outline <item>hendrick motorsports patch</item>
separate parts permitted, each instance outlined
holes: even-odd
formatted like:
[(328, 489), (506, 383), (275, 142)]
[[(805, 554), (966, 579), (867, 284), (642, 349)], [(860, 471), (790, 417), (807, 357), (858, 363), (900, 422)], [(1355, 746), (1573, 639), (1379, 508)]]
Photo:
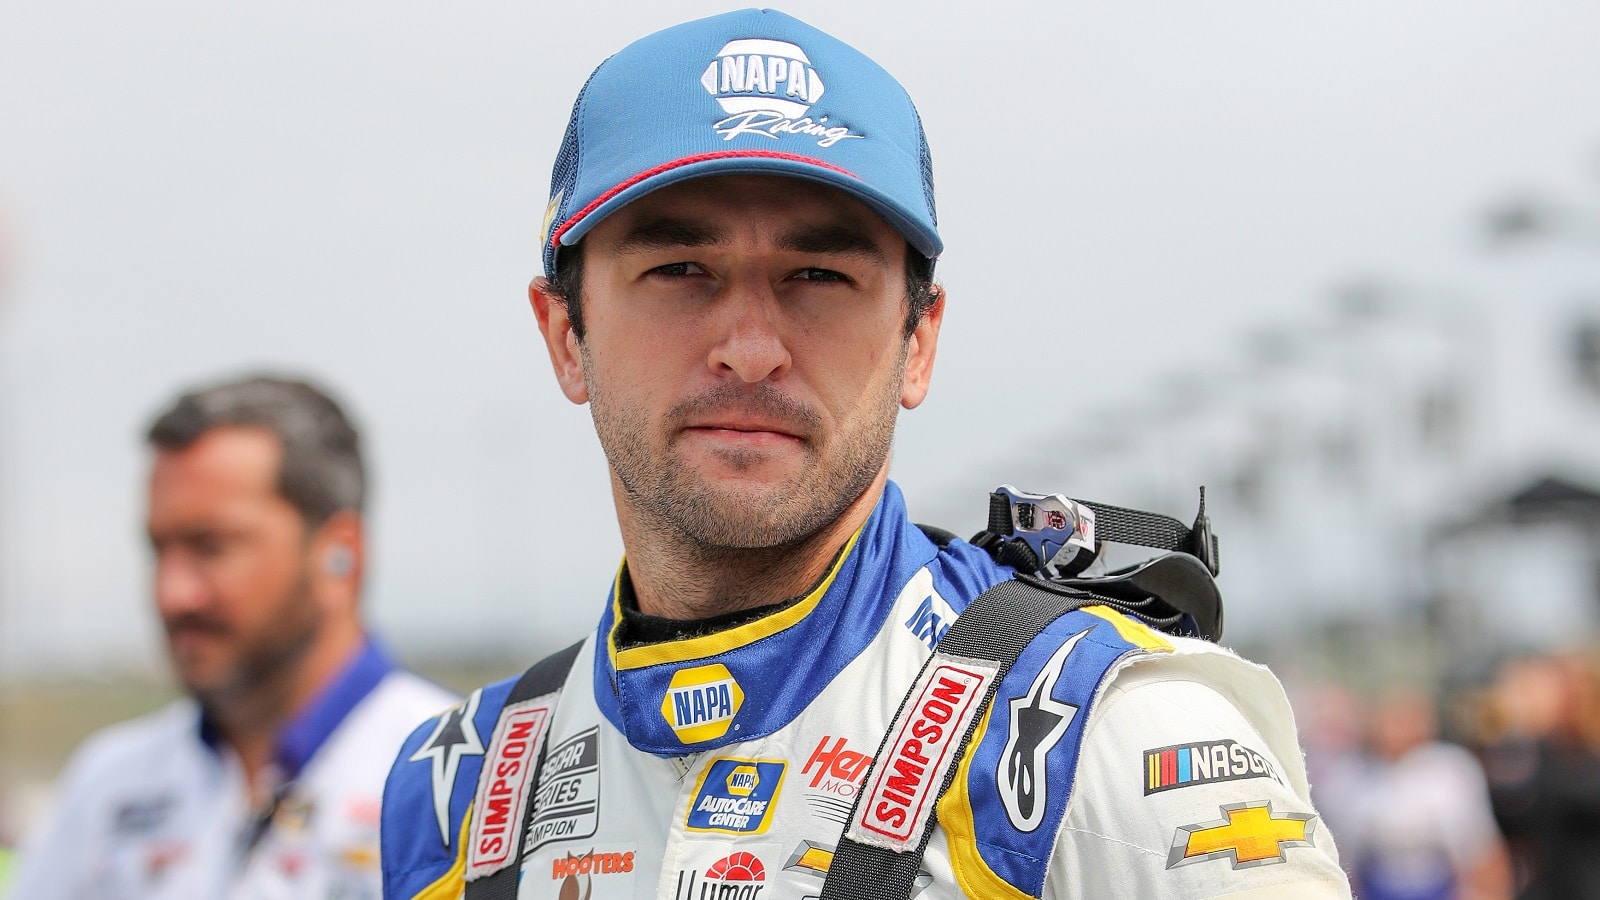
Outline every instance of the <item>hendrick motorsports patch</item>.
[(1176, 745), (1144, 751), (1144, 793), (1148, 795), (1182, 787), (1258, 778), (1270, 778), (1282, 784), (1282, 779), (1265, 756), (1230, 739), (1215, 741)]
[(784, 761), (720, 758), (712, 761), (703, 773), (685, 823), (687, 830), (701, 832), (721, 832), (735, 834), (757, 834), (765, 832), (770, 822), (772, 809), (783, 781), (787, 765)]

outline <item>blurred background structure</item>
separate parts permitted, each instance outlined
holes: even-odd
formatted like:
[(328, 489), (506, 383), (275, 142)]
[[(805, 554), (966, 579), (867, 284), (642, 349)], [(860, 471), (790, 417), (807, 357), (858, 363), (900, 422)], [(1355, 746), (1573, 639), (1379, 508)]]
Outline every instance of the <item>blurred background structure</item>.
[[(1271, 664), (1308, 698), (1332, 685), (1368, 697), (1399, 681), (1435, 691), (1453, 737), (1483, 725), (1489, 688), (1507, 662), (1567, 652), (1600, 636), (1600, 53), (1600, 8), (1575, 0), (1388, 3), (1366, 0), (1307, 10), (1264, 1), (1077, 7), (1001, 0), (973, 17), (904, 4), (800, 0), (784, 8), (872, 52), (917, 97), (935, 157), (950, 304), (932, 398), (902, 420), (894, 471), (919, 519), (969, 533), (981, 528), (987, 491), (1002, 483), (1190, 516), (1201, 483), (1222, 542), (1228, 643)], [(179, 0), (127, 5), (15, 0), (0, 10), (0, 846), (44, 803), (61, 756), (94, 726), (152, 708), (167, 696), (141, 534), (144, 420), (182, 383), (251, 370), (303, 370), (336, 389), (361, 421), (375, 468), (373, 618), (404, 659), (458, 686), (508, 674), (590, 627), (619, 552), (602, 459), (586, 417), (555, 391), (525, 299), (552, 159), (574, 95), (594, 63), (636, 35), (726, 7), (698, 2), (549, 4), (203, 3)]]

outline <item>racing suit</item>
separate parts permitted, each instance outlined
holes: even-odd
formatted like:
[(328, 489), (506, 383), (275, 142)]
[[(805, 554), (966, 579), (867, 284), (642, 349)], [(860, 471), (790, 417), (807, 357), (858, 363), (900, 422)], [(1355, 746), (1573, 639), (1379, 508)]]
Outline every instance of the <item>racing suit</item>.
[[(619, 639), (627, 575), (620, 571), (597, 631), (585, 641), (548, 723), (548, 754), (536, 790), (536, 813), (523, 834), (504, 773), (531, 733), (523, 703), (496, 726), (512, 682), (490, 685), (411, 735), (397, 757), (386, 788), (382, 842), (385, 895), (390, 900), (454, 900), (479, 857), (521, 853), (520, 900), (779, 900), (818, 896), (840, 834), (849, 826), (894, 831), (938, 794), (926, 761), (949, 707), (931, 698), (865, 784), (872, 758), (932, 648), (970, 600), (1014, 573), (964, 541), (941, 548), (908, 522), (900, 493), (891, 482), (869, 520), (810, 593), (754, 620), (680, 640), (630, 645)], [(1348, 897), (1331, 838), (1312, 808), (1289, 706), (1270, 672), (1202, 641), (1166, 637), (1101, 606), (1067, 613), (1030, 644), (1001, 683), (943, 801), (915, 889), (921, 898)]]
[(377, 865), (377, 834), (384, 765), (414, 723), (454, 703), (458, 698), (412, 674), (396, 669), (386, 654), (370, 641), (334, 682), (278, 732), (274, 765), (281, 778), (272, 811), (250, 809), (245, 773), (235, 753), (210, 729), (193, 700), (183, 699), (153, 714), (102, 730), (77, 751), (62, 776), (54, 812), (25, 850), (11, 897), (30, 900), (185, 900), (215, 898), (307, 900), (376, 898), (381, 893)]

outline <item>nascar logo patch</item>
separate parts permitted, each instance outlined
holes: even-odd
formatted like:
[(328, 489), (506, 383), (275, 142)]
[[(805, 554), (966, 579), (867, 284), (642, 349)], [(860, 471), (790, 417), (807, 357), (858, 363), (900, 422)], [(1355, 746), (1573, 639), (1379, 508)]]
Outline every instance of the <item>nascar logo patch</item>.
[(1144, 751), (1145, 795), (1191, 786), (1257, 778), (1269, 778), (1283, 783), (1272, 764), (1261, 754), (1230, 739), (1224, 740), (1176, 745)]

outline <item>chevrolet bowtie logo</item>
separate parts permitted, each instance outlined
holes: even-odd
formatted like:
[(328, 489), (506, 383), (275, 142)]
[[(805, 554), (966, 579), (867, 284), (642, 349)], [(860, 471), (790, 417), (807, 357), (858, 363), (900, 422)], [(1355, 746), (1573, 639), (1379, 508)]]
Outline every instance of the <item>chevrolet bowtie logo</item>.
[(1222, 805), (1224, 819), (1178, 828), (1168, 859), (1168, 869), (1211, 859), (1229, 858), (1234, 869), (1285, 862), (1285, 848), (1310, 845), (1315, 825), (1315, 815), (1290, 813), (1274, 816), (1269, 801)]

